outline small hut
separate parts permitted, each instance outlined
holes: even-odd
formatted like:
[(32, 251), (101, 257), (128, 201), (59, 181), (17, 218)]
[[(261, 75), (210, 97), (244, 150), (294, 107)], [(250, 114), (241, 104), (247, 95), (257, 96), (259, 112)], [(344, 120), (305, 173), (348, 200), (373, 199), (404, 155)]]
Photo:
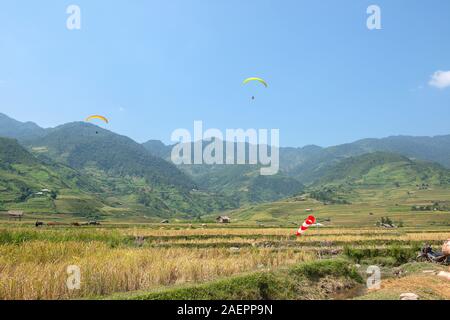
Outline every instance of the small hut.
[(217, 222), (220, 223), (230, 223), (231, 221), (230, 217), (226, 216), (218, 216), (216, 219)]
[(24, 215), (23, 211), (8, 211), (8, 215), (10, 219), (18, 220), (21, 221), (21, 220)]

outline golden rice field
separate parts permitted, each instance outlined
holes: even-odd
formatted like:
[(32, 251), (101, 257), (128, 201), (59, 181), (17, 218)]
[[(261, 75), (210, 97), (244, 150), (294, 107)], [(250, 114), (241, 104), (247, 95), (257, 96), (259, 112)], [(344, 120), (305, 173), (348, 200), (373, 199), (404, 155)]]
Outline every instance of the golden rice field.
[[(38, 229), (26, 224), (0, 224), (0, 299), (57, 299), (94, 298), (125, 292), (149, 290), (186, 283), (199, 283), (253, 271), (275, 269), (321, 258), (323, 249), (341, 249), (330, 255), (342, 254), (342, 247), (363, 248), (386, 248), (392, 243), (404, 247), (420, 246), (422, 242), (437, 243), (450, 237), (448, 228), (421, 229), (403, 228), (391, 230), (376, 228), (333, 228), (311, 229), (306, 236), (297, 239), (290, 228), (237, 228), (186, 226), (137, 225), (133, 226), (106, 225), (94, 228), (45, 227)], [(80, 289), (69, 290), (66, 283), (68, 278), (67, 268), (71, 265), (79, 266), (81, 273)]]
[[(142, 290), (188, 282), (200, 282), (254, 270), (275, 268), (314, 259), (312, 254), (292, 250), (272, 251), (268, 249), (243, 249), (236, 253), (228, 248), (208, 248), (204, 249), (186, 248), (154, 248), (124, 247), (112, 248), (104, 242), (64, 241), (59, 242), (47, 241), (30, 241), (19, 244), (0, 244), (0, 299), (64, 299), (99, 296), (119, 292)], [(67, 270), (68, 265), (77, 265), (81, 272), (81, 290), (68, 290), (66, 283), (68, 277)]]

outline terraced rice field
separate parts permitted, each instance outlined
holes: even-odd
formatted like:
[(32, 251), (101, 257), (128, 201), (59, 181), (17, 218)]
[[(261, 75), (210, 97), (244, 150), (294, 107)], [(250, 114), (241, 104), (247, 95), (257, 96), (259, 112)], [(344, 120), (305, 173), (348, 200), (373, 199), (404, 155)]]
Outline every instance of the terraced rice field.
[[(113, 294), (166, 289), (183, 284), (197, 284), (247, 273), (276, 270), (310, 261), (342, 257), (353, 263), (357, 262), (378, 263), (393, 265), (411, 260), (420, 246), (425, 242), (438, 245), (450, 236), (450, 230), (445, 227), (435, 227), (427, 229), (403, 228), (390, 230), (377, 228), (325, 228), (309, 230), (306, 236), (297, 239), (292, 228), (219, 227), (215, 225), (204, 226), (140, 224), (131, 225), (105, 224), (100, 227), (72, 227), (64, 226), (36, 228), (29, 222), (19, 223), (5, 223), (0, 226), (0, 299), (59, 299), (105, 297)], [(77, 265), (81, 272), (81, 289), (69, 290), (66, 283), (68, 277), (67, 270), (68, 265)]]

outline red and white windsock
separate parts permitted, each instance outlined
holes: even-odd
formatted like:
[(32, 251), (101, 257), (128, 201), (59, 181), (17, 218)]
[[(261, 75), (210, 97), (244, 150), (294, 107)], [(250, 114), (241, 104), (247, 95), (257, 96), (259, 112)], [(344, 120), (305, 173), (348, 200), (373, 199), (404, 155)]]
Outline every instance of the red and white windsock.
[(311, 225), (315, 223), (316, 220), (314, 216), (310, 215), (312, 216), (309, 216), (298, 230), (296, 234), (297, 236), (301, 236)]

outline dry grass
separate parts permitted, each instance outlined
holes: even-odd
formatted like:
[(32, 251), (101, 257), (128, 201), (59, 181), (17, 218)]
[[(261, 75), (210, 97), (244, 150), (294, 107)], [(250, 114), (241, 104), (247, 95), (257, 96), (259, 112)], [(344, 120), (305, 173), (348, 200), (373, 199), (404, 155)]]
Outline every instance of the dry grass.
[[(348, 245), (355, 249), (386, 248), (393, 240), (399, 245), (409, 245), (408, 241), (438, 241), (449, 238), (450, 234), (446, 229), (434, 230), (423, 230), (405, 229), (388, 230), (376, 228), (352, 229), (332, 228), (312, 229), (303, 237), (296, 239), (293, 235), (294, 229), (270, 228), (259, 229), (251, 228), (193, 228), (166, 226), (164, 230), (159, 226), (141, 226), (135, 227), (70, 228), (44, 228), (38, 229), (25, 226), (0, 229), (0, 299), (56, 299), (85, 298), (138, 290), (149, 290), (159, 287), (188, 282), (202, 282), (255, 270), (276, 268), (315, 259), (318, 250), (340, 248), (344, 245)], [(66, 271), (69, 265), (78, 265), (81, 270), (81, 289), (73, 291), (67, 289), (66, 282), (68, 275)], [(134, 241), (135, 236), (146, 237), (142, 247), (138, 247)], [(238, 251), (229, 248), (234, 246), (242, 246)], [(270, 244), (265, 248), (266, 241)]]
[[(210, 228), (181, 228), (160, 227), (159, 229), (143, 228), (132, 228), (121, 230), (125, 234), (132, 235), (136, 233), (143, 236), (165, 237), (166, 236), (218, 236), (216, 237), (233, 235), (252, 236), (272, 236), (291, 237), (295, 235), (298, 227), (293, 226), (293, 229), (281, 228)], [(307, 233), (311, 235), (326, 235), (330, 234), (335, 235), (343, 235), (354, 234), (358, 235), (387, 234), (395, 233), (395, 231), (380, 229), (361, 229), (333, 228), (319, 229), (319, 230), (311, 228)]]
[(371, 292), (364, 298), (367, 299), (395, 299), (399, 300), (400, 295), (403, 293), (414, 293), (418, 295), (420, 300), (432, 300), (439, 299), (450, 300), (450, 281), (444, 280), (435, 275), (417, 274), (398, 279), (390, 279), (382, 281), (381, 289)]
[[(8, 244), (0, 246), (0, 299), (63, 299), (94, 296), (136, 290), (140, 290), (192, 281), (199, 282), (232, 275), (261, 268), (274, 268), (312, 259), (312, 255), (304, 252), (296, 252), (292, 250), (277, 251), (261, 249), (243, 249), (236, 253), (228, 249), (209, 249), (144, 248), (112, 248), (101, 242), (63, 242), (32, 241), (17, 245)], [(81, 290), (69, 291), (66, 286), (67, 274), (67, 265), (78, 265), (81, 270)]]
[[(334, 235), (326, 237), (311, 235), (300, 237), (294, 240), (299, 243), (330, 242), (336, 241), (343, 242), (347, 242), (350, 244), (354, 242), (369, 241), (390, 241), (394, 240), (399, 241), (420, 241), (424, 242), (431, 241), (443, 241), (450, 237), (450, 233), (434, 233), (430, 234), (426, 233), (418, 234), (401, 234), (361, 235)], [(211, 244), (220, 243), (233, 243), (254, 244), (256, 239), (259, 242), (269, 241), (274, 240), (267, 236), (263, 236), (252, 238), (243, 238), (238, 235), (234, 235), (231, 237), (220, 236), (203, 239), (189, 238), (182, 239), (176, 238), (172, 239), (169, 237), (160, 237), (165, 240), (160, 242), (164, 243), (164, 242), (168, 241), (175, 244), (192, 244), (207, 243)], [(280, 237), (275, 239), (278, 241), (293, 241), (292, 237)]]

